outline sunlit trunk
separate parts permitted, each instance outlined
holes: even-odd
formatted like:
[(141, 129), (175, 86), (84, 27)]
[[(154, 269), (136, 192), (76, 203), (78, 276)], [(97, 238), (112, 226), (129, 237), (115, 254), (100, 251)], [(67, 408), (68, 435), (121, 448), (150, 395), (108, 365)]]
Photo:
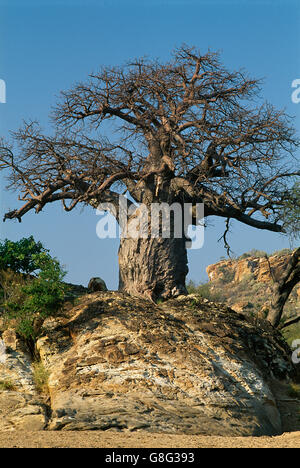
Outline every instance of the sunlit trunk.
[(121, 239), (119, 254), (119, 289), (133, 295), (143, 295), (155, 300), (162, 298), (168, 298), (175, 297), (182, 294), (187, 294), (185, 282), (188, 271), (187, 261), (186, 238), (157, 238)]

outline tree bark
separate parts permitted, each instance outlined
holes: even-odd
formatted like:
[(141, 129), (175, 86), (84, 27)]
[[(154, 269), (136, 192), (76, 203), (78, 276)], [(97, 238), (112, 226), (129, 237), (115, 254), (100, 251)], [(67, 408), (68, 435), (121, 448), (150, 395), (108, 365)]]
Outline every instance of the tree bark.
[(298, 248), (292, 255), (286, 268), (285, 272), (282, 276), (279, 281), (276, 281), (274, 290), (273, 295), (273, 299), (271, 303), (271, 307), (267, 318), (274, 327), (279, 327), (281, 319), (283, 314), (283, 310), (284, 306), (290, 295), (294, 287), (299, 283), (300, 279), (300, 248)]
[(187, 239), (183, 236), (182, 238), (121, 238), (119, 252), (119, 290), (124, 291), (132, 295), (139, 295), (148, 296), (151, 300), (155, 301), (160, 298), (168, 298), (175, 297), (182, 294), (187, 294), (185, 280), (188, 272), (186, 243)]

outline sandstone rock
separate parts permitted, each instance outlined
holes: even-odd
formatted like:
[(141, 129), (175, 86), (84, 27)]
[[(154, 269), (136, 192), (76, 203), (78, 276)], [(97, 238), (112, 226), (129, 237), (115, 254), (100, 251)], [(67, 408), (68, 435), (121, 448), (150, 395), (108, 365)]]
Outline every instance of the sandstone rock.
[[(226, 303), (236, 311), (242, 313), (256, 315), (256, 317), (265, 319), (273, 299), (274, 289), (275, 282), (281, 278), (292, 255), (286, 251), (277, 255), (273, 255), (268, 258), (264, 257), (252, 257), (242, 258), (235, 260), (223, 260), (206, 268), (210, 281), (207, 287), (211, 297), (215, 297), (217, 301), (222, 301)], [(298, 307), (300, 295), (300, 289), (295, 287), (288, 299), (284, 307), (284, 313), (283, 318), (286, 322), (298, 314)], [(282, 331), (287, 340), (293, 334), (297, 336), (297, 326), (300, 324), (296, 324)], [(251, 307), (247, 306), (246, 302), (250, 303)]]
[(279, 334), (262, 320), (257, 327), (253, 320), (235, 312), (227, 307), (189, 298), (169, 301), (158, 306), (142, 299), (134, 299), (118, 293), (95, 294), (82, 298), (81, 303), (68, 312), (69, 318), (64, 318), (56, 325), (44, 323), (45, 335), (37, 342), (40, 354), (50, 374), (49, 385), (52, 415), (47, 427), (51, 430), (91, 430), (140, 431), (216, 435), (273, 435), (282, 432), (280, 412), (270, 386), (274, 379), (284, 380), (293, 376), (294, 369), (290, 359), (290, 351)]
[(14, 329), (6, 329), (2, 334), (2, 339), (6, 347), (8, 347), (15, 351), (17, 347), (17, 340), (16, 333)]
[(231, 273), (231, 275), (234, 279), (234, 282), (238, 283), (246, 279), (251, 275), (257, 281), (267, 283), (273, 281), (270, 266), (274, 275), (280, 278), (280, 276), (284, 270), (289, 259), (289, 255), (278, 256), (274, 255), (267, 259), (263, 257), (249, 257), (234, 261), (230, 260), (223, 260), (215, 264), (209, 265), (206, 270), (210, 281), (222, 280), (224, 277), (224, 272)]
[(241, 301), (239, 301), (232, 305), (231, 307), (234, 311), (242, 313), (247, 312), (253, 307), (251, 303), (249, 301), (245, 300)]
[(13, 387), (19, 391), (23, 391), (27, 393), (35, 393), (35, 387), (33, 378), (32, 363), (32, 359), (30, 355), (23, 344), (15, 338), (13, 342), (11, 337), (15, 336), (13, 330), (9, 333), (3, 332), (2, 337), (1, 337), (6, 346), (5, 359), (0, 364), (0, 381), (6, 382), (10, 382)]
[(257, 314), (260, 319), (266, 319), (268, 315), (269, 311), (269, 307), (271, 307), (267, 304), (264, 304), (258, 312)]
[(36, 392), (32, 367), (32, 359), (23, 343), (18, 340), (13, 330), (7, 330), (2, 333), (2, 339), (6, 346), (5, 359), (0, 361), (0, 401), (0, 430), (30, 430), (32, 431), (45, 429), (47, 422), (47, 413), (45, 404)]
[[(50, 402), (36, 392), (32, 367), (32, 358), (22, 343), (16, 338), (15, 346), (6, 348), (6, 360), (0, 363), (0, 382), (11, 382), (11, 390), (0, 389), (0, 430), (82, 430), (141, 431), (184, 434), (227, 435), (274, 435), (282, 432), (281, 415), (273, 391), (274, 381), (286, 382), (294, 376), (294, 368), (290, 358), (290, 351), (279, 334), (266, 321), (251, 319), (224, 306), (203, 300), (195, 295), (166, 302), (158, 306), (146, 300), (134, 298), (115, 292), (103, 292), (84, 295), (75, 307), (66, 309), (61, 317), (49, 318), (44, 322), (42, 335), (37, 342), (37, 351), (49, 375)], [(12, 334), (7, 333), (5, 339), (11, 342)]]
[(37, 431), (46, 429), (47, 420), (45, 406), (32, 395), (30, 394), (25, 394), (14, 391), (2, 391), (0, 394), (0, 431), (18, 430), (27, 431)]
[(206, 271), (210, 281), (214, 281), (218, 279), (223, 279), (224, 275), (224, 267), (229, 270), (233, 268), (235, 272), (235, 263), (230, 260), (224, 260), (215, 264), (209, 265), (206, 269)]
[(88, 289), (90, 292), (94, 292), (107, 291), (107, 287), (106, 284), (103, 279), (102, 279), (98, 277), (94, 277), (96, 278), (91, 278), (88, 285)]
[[(273, 280), (272, 276), (272, 272), (275, 278), (279, 278), (284, 270), (289, 260), (289, 256), (271, 256), (268, 263), (267, 258), (261, 258), (259, 262), (259, 267), (256, 276), (257, 281), (262, 282), (272, 282)], [(272, 271), (269, 271), (271, 266)]]
[(236, 265), (235, 266), (235, 272), (234, 281), (236, 282), (240, 282), (244, 279), (255, 273), (257, 269), (259, 263), (257, 259), (243, 259), (239, 261), (238, 261)]

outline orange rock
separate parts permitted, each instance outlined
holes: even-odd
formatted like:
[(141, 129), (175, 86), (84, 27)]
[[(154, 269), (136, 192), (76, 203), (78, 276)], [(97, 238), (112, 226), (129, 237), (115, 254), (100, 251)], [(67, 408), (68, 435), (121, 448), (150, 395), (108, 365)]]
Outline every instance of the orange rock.
[(252, 274), (256, 281), (265, 283), (272, 282), (273, 278), (280, 278), (289, 260), (289, 255), (276, 256), (274, 255), (267, 259), (263, 257), (250, 257), (235, 261), (229, 260), (224, 260), (208, 266), (206, 270), (210, 281), (222, 280), (226, 275), (226, 270), (234, 275), (234, 282), (238, 283), (244, 280)]

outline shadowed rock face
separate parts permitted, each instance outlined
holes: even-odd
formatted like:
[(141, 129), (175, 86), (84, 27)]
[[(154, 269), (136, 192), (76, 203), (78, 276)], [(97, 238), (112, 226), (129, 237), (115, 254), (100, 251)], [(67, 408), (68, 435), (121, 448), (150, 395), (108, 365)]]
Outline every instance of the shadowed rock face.
[(43, 362), (49, 372), (50, 409), (48, 413), (47, 430), (120, 430), (213, 435), (274, 435), (282, 432), (281, 418), (271, 387), (275, 380), (285, 381), (295, 373), (290, 360), (290, 352), (278, 333), (262, 320), (258, 324), (222, 305), (210, 303), (192, 296), (169, 301), (157, 306), (148, 301), (110, 292), (89, 294), (81, 298), (79, 304), (65, 312), (64, 318), (48, 319), (44, 324), (44, 334), (38, 339), (37, 348)]
[(24, 346), (16, 337), (15, 333), (11, 328), (2, 333), (2, 339), (3, 349), (0, 361), (0, 431), (20, 430), (21, 431), (37, 431), (46, 429), (48, 420), (46, 406), (41, 396), (37, 394), (34, 379), (31, 357)]

